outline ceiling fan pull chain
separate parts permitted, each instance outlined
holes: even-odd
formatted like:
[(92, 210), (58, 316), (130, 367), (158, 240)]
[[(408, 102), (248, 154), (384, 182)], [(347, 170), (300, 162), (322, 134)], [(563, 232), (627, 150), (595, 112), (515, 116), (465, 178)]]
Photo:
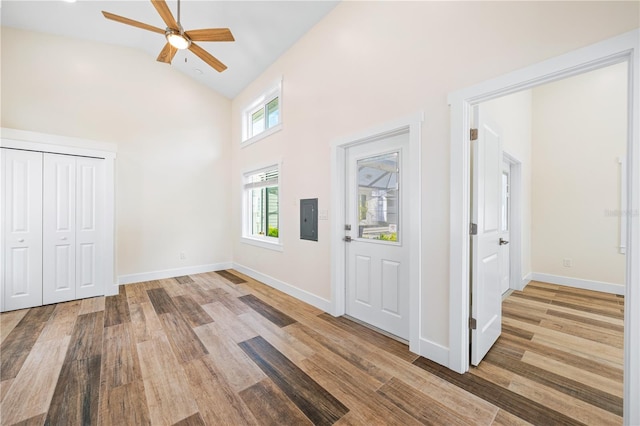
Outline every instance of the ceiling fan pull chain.
[(180, 23), (180, 0), (177, 0), (177, 19), (178, 29), (182, 35), (183, 31), (182, 27)]

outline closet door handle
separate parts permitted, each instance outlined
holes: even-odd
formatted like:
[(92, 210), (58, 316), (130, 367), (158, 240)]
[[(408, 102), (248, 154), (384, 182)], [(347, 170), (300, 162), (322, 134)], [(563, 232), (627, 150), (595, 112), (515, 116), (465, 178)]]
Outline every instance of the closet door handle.
[(61, 237), (61, 240), (67, 240), (67, 238), (68, 237), (65, 236)]
[(24, 241), (25, 240), (21, 238), (17, 240), (19, 243), (23, 243)]

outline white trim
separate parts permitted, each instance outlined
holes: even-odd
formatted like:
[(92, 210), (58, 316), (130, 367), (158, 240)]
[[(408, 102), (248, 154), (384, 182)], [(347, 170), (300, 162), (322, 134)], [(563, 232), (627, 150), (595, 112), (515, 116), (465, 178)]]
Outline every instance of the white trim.
[(270, 128), (242, 142), (240, 145), (241, 148), (244, 148), (265, 138), (269, 136), (282, 130), (282, 123)]
[(72, 153), (73, 155), (99, 157), (100, 158), (115, 158), (117, 150), (116, 144), (91, 140), (28, 131), (8, 128), (0, 128), (2, 141), (0, 146), (10, 148), (15, 148), (45, 152), (65, 154)]
[(449, 348), (440, 344), (434, 342), (424, 338), (420, 337), (419, 342), (419, 354), (424, 357), (441, 365), (447, 366), (448, 361), (449, 357)]
[(241, 243), (247, 244), (267, 249), (281, 252), (284, 251), (284, 246), (279, 242), (274, 241), (270, 241), (266, 238), (262, 239), (255, 237), (242, 236), (240, 240)]
[(233, 269), (282, 292), (297, 299), (307, 303), (325, 312), (331, 312), (332, 305), (331, 301), (323, 298), (292, 285), (274, 278), (268, 275), (259, 272), (237, 263), (233, 263)]
[(521, 285), (520, 290), (524, 290), (524, 289), (533, 279), (533, 273), (529, 273), (523, 277), (521, 281)]
[(618, 162), (620, 165), (620, 192), (619, 221), (619, 254), (626, 254), (627, 224), (627, 217), (629, 212), (626, 211), (627, 205), (627, 160), (625, 155), (618, 158)]
[(119, 284), (129, 284), (176, 277), (195, 274), (218, 271), (232, 268), (232, 262), (223, 262), (219, 263), (191, 266), (164, 270), (124, 275), (119, 276), (118, 279)]
[[(450, 308), (449, 328), (450, 356), (448, 366), (461, 374), (469, 369), (469, 332), (468, 328), (469, 308), (469, 240), (468, 236), (469, 216), (469, 150), (467, 141), (470, 127), (469, 112), (472, 106), (481, 102), (596, 69), (626, 61), (629, 68), (628, 100), (627, 191), (627, 206), (624, 210), (633, 213), (640, 210), (640, 114), (640, 53), (640, 30), (635, 30), (600, 42), (450, 94), (448, 98), (451, 112), (450, 191)], [(634, 402), (640, 400), (640, 262), (636, 262), (640, 254), (640, 215), (629, 214), (628, 218), (625, 296), (624, 359), (624, 424), (640, 424), (640, 405)]]
[(620, 295), (624, 295), (625, 291), (625, 286), (622, 284), (603, 282), (555, 275), (535, 272), (531, 274), (531, 280), (552, 284), (561, 285), (580, 289), (597, 291), (602, 292)]
[(409, 226), (412, 232), (409, 239), (410, 267), (409, 346), (411, 351), (422, 355), (420, 343), (422, 314), (420, 301), (422, 289), (421, 270), (421, 167), (421, 125), (425, 114), (421, 111), (410, 116), (375, 126), (357, 133), (339, 138), (331, 143), (331, 206), (333, 220), (331, 228), (331, 290), (332, 302), (329, 312), (336, 316), (344, 315), (346, 311), (345, 248), (343, 240), (345, 219), (345, 184), (346, 149), (350, 146), (388, 136), (404, 129), (409, 129), (409, 153), (408, 157), (410, 173), (409, 178), (411, 185), (409, 197)]

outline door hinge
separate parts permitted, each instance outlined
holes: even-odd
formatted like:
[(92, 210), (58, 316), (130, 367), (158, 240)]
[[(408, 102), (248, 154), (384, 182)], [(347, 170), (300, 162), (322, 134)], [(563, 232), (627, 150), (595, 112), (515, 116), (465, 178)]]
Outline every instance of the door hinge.
[(470, 235), (477, 235), (477, 224), (473, 223), (470, 223), (469, 232)]
[(469, 327), (471, 330), (475, 330), (477, 327), (477, 322), (475, 318), (469, 318)]
[(474, 128), (471, 128), (470, 131), (470, 140), (473, 141), (478, 139), (478, 129)]

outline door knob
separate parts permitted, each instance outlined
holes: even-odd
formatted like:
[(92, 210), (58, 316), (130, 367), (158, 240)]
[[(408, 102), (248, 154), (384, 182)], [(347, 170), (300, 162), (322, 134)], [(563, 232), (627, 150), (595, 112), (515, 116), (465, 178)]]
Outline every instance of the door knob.
[(352, 237), (350, 236), (346, 236), (342, 239), (346, 242), (350, 242), (352, 241)]
[(21, 238), (17, 240), (19, 243), (25, 242), (23, 241), (25, 240)]
[(510, 244), (509, 243), (509, 241), (505, 240), (502, 238), (499, 239), (499, 244), (502, 245)]
[(61, 240), (67, 240), (67, 238), (68, 237), (65, 236), (61, 237)]

